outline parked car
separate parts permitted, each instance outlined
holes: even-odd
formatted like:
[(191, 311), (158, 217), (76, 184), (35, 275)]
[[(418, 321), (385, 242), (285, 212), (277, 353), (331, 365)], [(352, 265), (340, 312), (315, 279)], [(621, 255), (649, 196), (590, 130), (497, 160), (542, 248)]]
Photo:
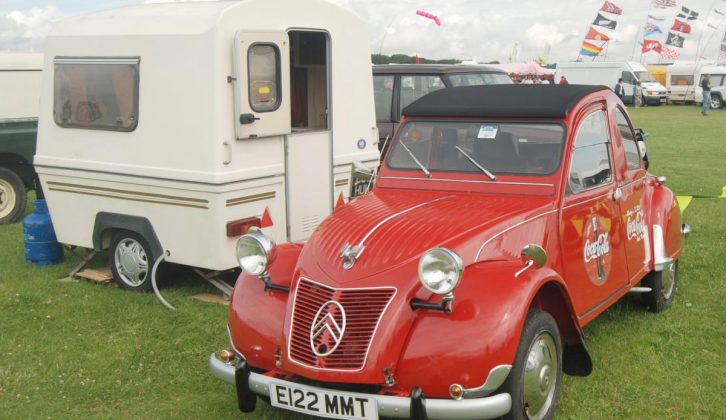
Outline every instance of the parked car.
[(558, 63), (554, 80), (558, 80), (564, 75), (570, 84), (604, 85), (612, 88), (617, 83), (619, 78), (623, 79), (624, 94), (623, 101), (627, 104), (634, 104), (634, 88), (640, 82), (642, 104), (658, 105), (666, 103), (668, 96), (668, 90), (654, 78), (641, 63), (630, 61), (617, 61), (613, 62), (566, 62)]
[(701, 83), (703, 79), (703, 74), (709, 74), (711, 83), (711, 108), (716, 109), (722, 108), (725, 104), (724, 100), (726, 99), (726, 63), (720, 63), (722, 64), (715, 65), (703, 66), (698, 75), (698, 82), (694, 89), (695, 91), (695, 102), (700, 105), (703, 101), (703, 91), (701, 87)]
[(513, 83), (509, 75), (504, 71), (494, 67), (478, 65), (441, 65), (427, 64), (423, 65), (389, 64), (389, 65), (373, 65), (374, 97), (379, 137), (378, 150), (382, 150), (386, 140), (391, 138), (401, 119), (401, 110), (422, 96), (439, 89), (460, 86), (497, 84), (509, 84)]
[(17, 221), (23, 216), (27, 201), (27, 191), (36, 188), (36, 174), (32, 165), (36, 144), (43, 54), (35, 53), (1, 53), (0, 58), (0, 90), (4, 99), (0, 102), (0, 224), (12, 223)]
[(210, 368), (216, 376), (236, 386), (240, 410), (253, 411), (259, 394), (275, 407), (333, 418), (371, 419), (379, 416), (407, 418), (552, 418), (564, 373), (585, 376), (593, 369), (582, 328), (629, 292), (639, 292), (652, 311), (662, 311), (672, 304), (676, 291), (682, 232), (678, 204), (672, 191), (643, 167), (642, 151), (625, 108), (609, 87), (581, 85), (502, 85), (452, 88), (433, 92), (405, 108), (402, 123), (383, 161), (372, 191), (335, 210), (305, 243), (276, 244), (260, 229), (239, 238), (236, 251), (243, 274), (238, 278), (231, 303), (228, 327), (232, 348), (210, 355)]

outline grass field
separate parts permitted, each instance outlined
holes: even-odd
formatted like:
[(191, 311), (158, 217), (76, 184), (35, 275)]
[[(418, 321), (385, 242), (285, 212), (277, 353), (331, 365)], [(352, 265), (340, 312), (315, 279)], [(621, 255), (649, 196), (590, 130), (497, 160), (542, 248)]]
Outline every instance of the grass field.
[[(0, 227), (0, 418), (239, 418), (286, 419), (302, 417), (273, 410), (261, 403), (253, 416), (238, 413), (233, 388), (210, 377), (206, 360), (211, 351), (226, 347), (226, 307), (189, 300), (194, 293), (213, 290), (187, 273), (162, 291), (177, 311), (166, 310), (152, 294), (129, 293), (110, 286), (56, 281), (66, 276), (76, 261), (67, 256), (65, 263), (41, 269), (24, 264), (21, 224)], [(682, 258), (678, 292), (673, 308), (659, 315), (643, 311), (637, 296), (627, 296), (585, 329), (588, 345), (594, 360), (594, 373), (587, 378), (564, 378), (557, 417), (564, 419), (661, 419), (726, 419), (726, 279), (724, 264), (726, 237), (726, 199), (695, 198), (685, 212), (683, 220), (693, 227)], [(651, 133), (648, 142), (653, 174), (668, 176), (668, 185), (680, 195), (719, 196), (726, 185), (726, 111), (718, 110), (705, 119), (693, 105), (630, 109), (635, 124)]]

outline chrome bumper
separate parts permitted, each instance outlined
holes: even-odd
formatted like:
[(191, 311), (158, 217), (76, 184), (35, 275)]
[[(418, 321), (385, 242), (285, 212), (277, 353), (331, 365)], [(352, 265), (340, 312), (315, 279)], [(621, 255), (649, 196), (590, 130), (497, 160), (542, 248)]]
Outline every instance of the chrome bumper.
[[(424, 405), (428, 419), (445, 419), (456, 420), (494, 418), (500, 417), (508, 413), (511, 408), (511, 397), (506, 392), (482, 398), (457, 400), (449, 399), (440, 399), (426, 398)], [(377, 400), (379, 417), (410, 418), (411, 398), (371, 394), (357, 394), (362, 396)], [(226, 363), (219, 360), (216, 353), (211, 353), (209, 360), (210, 370), (214, 376), (231, 385), (235, 385), (235, 365)], [(269, 386), (272, 381), (279, 383), (285, 383), (294, 388), (295, 383), (274, 378), (251, 372), (249, 378), (249, 388), (258, 395), (269, 396)], [(321, 392), (325, 392), (325, 388), (312, 387)], [(347, 394), (356, 395), (356, 393), (347, 392)]]

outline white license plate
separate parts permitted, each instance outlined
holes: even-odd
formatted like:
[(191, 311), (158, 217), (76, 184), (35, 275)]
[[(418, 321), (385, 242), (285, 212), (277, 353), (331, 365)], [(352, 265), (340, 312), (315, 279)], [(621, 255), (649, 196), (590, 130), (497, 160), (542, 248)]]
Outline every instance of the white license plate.
[(269, 387), (271, 404), (276, 407), (308, 414), (332, 418), (378, 420), (377, 404), (376, 400), (360, 394), (345, 393), (326, 390), (324, 391), (298, 384), (293, 385), (273, 382)]

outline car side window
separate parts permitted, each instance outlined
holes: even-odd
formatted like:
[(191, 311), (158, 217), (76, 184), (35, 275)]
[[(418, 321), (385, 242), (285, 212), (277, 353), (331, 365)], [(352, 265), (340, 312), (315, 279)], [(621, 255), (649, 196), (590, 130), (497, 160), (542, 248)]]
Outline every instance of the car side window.
[(400, 109), (402, 110), (411, 103), (423, 96), (431, 92), (444, 88), (445, 86), (440, 76), (436, 75), (403, 75), (401, 78)]
[(391, 122), (392, 118), (391, 117), (392, 101), (393, 97), (394, 75), (374, 75), (373, 79), (374, 85), (374, 98), (376, 114), (376, 120), (379, 122)]
[(585, 117), (577, 129), (568, 180), (569, 193), (577, 193), (612, 182), (612, 172), (609, 151), (609, 138), (606, 115), (604, 111), (598, 110)]
[(620, 108), (616, 108), (616, 122), (620, 132), (627, 163), (628, 170), (640, 169), (641, 165), (641, 158), (634, 133), (627, 119)]

